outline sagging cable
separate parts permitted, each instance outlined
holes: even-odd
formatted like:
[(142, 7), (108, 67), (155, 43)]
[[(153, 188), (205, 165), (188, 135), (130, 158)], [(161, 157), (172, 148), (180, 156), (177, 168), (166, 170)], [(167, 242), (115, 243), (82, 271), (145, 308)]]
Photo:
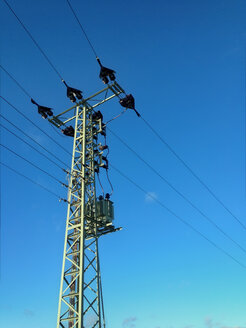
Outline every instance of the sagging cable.
[(127, 108), (124, 110), (118, 115), (106, 122), (105, 125), (106, 125), (116, 119), (123, 115), (127, 110)]

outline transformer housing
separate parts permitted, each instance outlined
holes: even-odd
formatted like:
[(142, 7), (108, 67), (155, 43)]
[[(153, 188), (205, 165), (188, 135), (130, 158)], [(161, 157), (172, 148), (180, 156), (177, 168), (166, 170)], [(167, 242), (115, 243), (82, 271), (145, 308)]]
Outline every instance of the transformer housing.
[(96, 206), (97, 216), (97, 220), (104, 225), (111, 224), (114, 219), (114, 209), (113, 202), (109, 200), (105, 199), (100, 199), (102, 200), (97, 200)]

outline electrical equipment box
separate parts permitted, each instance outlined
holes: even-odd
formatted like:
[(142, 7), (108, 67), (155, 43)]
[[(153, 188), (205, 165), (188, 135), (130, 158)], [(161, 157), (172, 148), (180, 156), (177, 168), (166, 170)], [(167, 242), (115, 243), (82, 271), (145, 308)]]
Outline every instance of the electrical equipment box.
[(103, 199), (99, 200), (97, 200), (97, 206), (96, 204), (97, 212), (97, 220), (103, 224), (111, 224), (114, 219), (114, 209), (113, 202), (109, 200)]

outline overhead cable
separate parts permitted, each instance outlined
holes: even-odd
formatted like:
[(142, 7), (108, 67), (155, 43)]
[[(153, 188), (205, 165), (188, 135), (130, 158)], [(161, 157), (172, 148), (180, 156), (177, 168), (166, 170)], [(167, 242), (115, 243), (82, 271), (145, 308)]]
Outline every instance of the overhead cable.
[(100, 187), (101, 187), (102, 193), (103, 199), (104, 197), (104, 193), (105, 195), (104, 190), (104, 189), (101, 182), (100, 177), (98, 172), (97, 171), (97, 176)]
[[(138, 115), (144, 122), (152, 131), (161, 141), (169, 150), (186, 168), (203, 186), (229, 214), (246, 230), (246, 227), (244, 223), (234, 214), (232, 212), (219, 198), (208, 186), (191, 168), (177, 153), (160, 135), (149, 123), (147, 120), (145, 120), (138, 112)], [(97, 57), (97, 55), (94, 48), (85, 31), (69, 0), (66, 0), (74, 16), (78, 23), (88, 42), (96, 57)]]
[(6, 127), (0, 123), (1, 128), (2, 127), (11, 134), (13, 135), (27, 145), (42, 156), (44, 157), (59, 168), (64, 172), (65, 171), (63, 167), (62, 167), (54, 161), (51, 159), (46, 155), (41, 152), (29, 143), (22, 138), (20, 137), (12, 131), (10, 130)]
[(18, 175), (23, 177), (29, 181), (45, 190), (56, 197), (61, 201), (61, 200), (63, 201), (67, 201), (63, 198), (62, 198), (57, 194), (51, 190), (35, 181), (18, 171), (14, 169), (6, 164), (2, 162), (0, 162), (0, 166), (1, 165), (7, 168), (12, 171)]
[(61, 75), (57, 69), (51, 61), (47, 55), (38, 43), (34, 38), (30, 32), (21, 20), (17, 15), (13, 9), (6, 0), (3, 0), (4, 2), (8, 7), (13, 14), (21, 25), (25, 31), (31, 39), (38, 49), (40, 51), (47, 61), (52, 68), (61, 80), (63, 80), (62, 76)]
[(57, 182), (64, 186), (66, 185), (58, 179), (56, 177), (45, 170), (41, 168), (21, 155), (20, 155), (8, 147), (2, 144), (0, 144), (0, 146), (4, 148), (15, 155), (16, 156), (20, 158), (28, 163), (37, 169), (44, 173)]
[(108, 131), (109, 131), (129, 150), (140, 160), (148, 167), (163, 181), (172, 189), (182, 198), (200, 214), (205, 219), (211, 224), (227, 238), (243, 251), (245, 253), (246, 253), (246, 249), (242, 246), (228, 234), (211, 219), (203, 212), (191, 201), (164, 177), (145, 160), (132, 148), (120, 137), (116, 134), (110, 129), (108, 127)]
[(111, 164), (110, 165), (111, 167), (123, 177), (143, 193), (154, 200), (154, 201), (171, 214), (175, 217), (181, 222), (185, 225), (187, 226), (197, 234), (208, 242), (214, 247), (220, 251), (229, 258), (238, 264), (243, 268), (246, 269), (246, 265), (241, 262), (238, 260), (236, 258), (221, 247), (211, 240), (205, 235), (197, 229), (190, 223), (178, 215), (155, 197), (151, 195), (143, 188), (117, 168)]
[(72, 6), (70, 1), (68, 0), (66, 0), (75, 18), (79, 25), (82, 32), (87, 40), (89, 45), (93, 52), (96, 57), (97, 59), (98, 57), (94, 47), (91, 42), (86, 32), (81, 23)]
[(38, 129), (42, 132), (51, 140), (61, 148), (68, 154), (70, 155), (69, 151), (68, 151), (53, 138), (47, 133), (36, 124), (30, 119), (25, 115), (23, 114), (21, 110), (18, 109), (2, 96), (0, 94), (0, 98), (1, 98), (10, 106), (21, 115), (32, 124)]
[(23, 88), (23, 86), (10, 74), (0, 63), (0, 68), (16, 83), (17, 86), (18, 84), (18, 86), (27, 96), (28, 97), (31, 99), (32, 98), (30, 94), (26, 91), (27, 90)]
[[(32, 103), (36, 103), (33, 99), (32, 97), (26, 90), (12, 75), (1, 65), (0, 64), (0, 68), (13, 80), (16, 84), (30, 99)], [(63, 136), (64, 138), (64, 135), (58, 133), (56, 129), (55, 128), (55, 132), (60, 135), (58, 136)], [(54, 128), (52, 124), (51, 126), (53, 128)], [(54, 157), (56, 156), (52, 154)]]
[(213, 197), (240, 225), (246, 230), (246, 226), (220, 199), (211, 189), (193, 170), (177, 153), (160, 135), (150, 124), (150, 123), (141, 116), (141, 118), (144, 122), (151, 130), (170, 151), (186, 168), (203, 186)]
[(38, 142), (33, 138), (17, 126), (14, 124), (1, 114), (0, 113), (0, 117), (1, 117), (15, 128), (27, 137), (34, 142), (43, 149), (57, 160), (64, 165), (66, 166), (64, 167), (68, 167), (68, 164), (67, 164), (60, 159), (50, 151), (41, 144)]
[(108, 170), (109, 169), (106, 169), (106, 173), (107, 179), (111, 188), (111, 192), (110, 196), (112, 196), (112, 195), (114, 191), (114, 190), (113, 186), (109, 177)]

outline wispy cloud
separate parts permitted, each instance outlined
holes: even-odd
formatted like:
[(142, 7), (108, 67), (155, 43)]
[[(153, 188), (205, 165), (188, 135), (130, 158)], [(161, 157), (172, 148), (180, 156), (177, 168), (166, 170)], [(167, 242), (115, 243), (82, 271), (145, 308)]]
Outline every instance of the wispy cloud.
[(218, 322), (214, 322), (212, 318), (208, 317), (206, 317), (204, 321), (206, 327), (209, 328), (246, 328), (245, 326), (240, 326), (236, 325), (230, 326), (232, 325), (225, 325)]
[(34, 316), (34, 312), (33, 311), (29, 309), (25, 309), (24, 311), (24, 315), (27, 317), (33, 317)]
[(221, 325), (220, 328), (246, 328), (245, 326), (231, 326)]
[(135, 323), (137, 319), (136, 317), (129, 317), (125, 319), (124, 320), (122, 324), (123, 328), (133, 328), (135, 327)]
[(157, 198), (157, 194), (154, 192), (148, 192), (145, 196), (145, 202), (149, 203), (154, 202)]
[(204, 321), (206, 322), (204, 322), (206, 327), (211, 328), (215, 327), (214, 326), (213, 321), (210, 317), (206, 317)]

